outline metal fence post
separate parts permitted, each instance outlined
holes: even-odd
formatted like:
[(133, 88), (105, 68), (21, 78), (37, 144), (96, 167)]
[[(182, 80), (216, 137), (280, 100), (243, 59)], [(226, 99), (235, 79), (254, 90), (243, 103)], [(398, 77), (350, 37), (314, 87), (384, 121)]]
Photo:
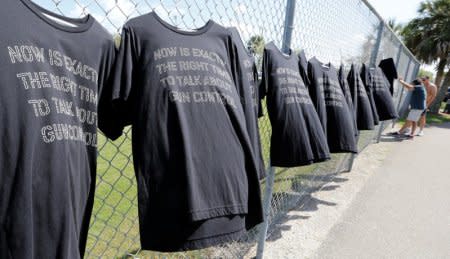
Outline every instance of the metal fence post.
[[(402, 87), (400, 87), (400, 92), (398, 91), (396, 92), (397, 102), (396, 104), (397, 108), (396, 107), (398, 113), (400, 102), (401, 102), (401, 98), (403, 94), (404, 88)], [(402, 44), (399, 44), (399, 48), (397, 54), (395, 65), (397, 68), (400, 62), (400, 58), (403, 51)], [(391, 128), (394, 128), (396, 123), (397, 119), (393, 119), (392, 122)]]
[[(371, 56), (370, 63), (369, 67), (374, 67), (376, 66), (376, 62), (381, 44), (381, 40), (383, 35), (383, 30), (385, 25), (383, 20), (381, 20), (379, 25), (376, 42)], [(382, 121), (379, 126), (376, 138), (376, 143), (379, 143), (383, 129), (384, 129), (384, 121)]]
[(350, 156), (349, 160), (349, 164), (347, 172), (351, 172), (353, 167), (354, 161), (357, 155), (358, 154), (352, 153)]
[(420, 63), (417, 63), (415, 66), (414, 71), (412, 77), (412, 78), (416, 78), (417, 77), (420, 70)]
[[(262, 259), (264, 252), (264, 248), (268, 230), (272, 195), (275, 175), (275, 168), (270, 165), (266, 179), (266, 183), (264, 196), (263, 201), (264, 221), (261, 226), (258, 240), (257, 249), (256, 259)], [(282, 49), (284, 53), (289, 53), (291, 43), (294, 20), (296, 0), (287, 0), (286, 9), (283, 38)]]
[[(400, 44), (399, 43), (399, 48), (397, 54), (396, 60), (395, 62), (395, 66), (398, 68), (400, 62), (400, 58), (403, 51), (402, 45)], [(398, 93), (397, 91), (397, 95), (398, 97)], [(400, 88), (403, 89), (403, 88), (404, 87)]]
[(271, 166), (270, 166), (266, 179), (266, 183), (264, 197), (263, 201), (264, 221), (261, 226), (258, 241), (257, 248), (257, 252), (256, 259), (262, 259), (263, 257), (265, 241), (266, 240), (269, 224), (269, 220), (271, 203), (274, 181), (275, 168)]
[[(400, 112), (400, 109), (402, 104), (402, 100), (404, 92), (404, 88), (402, 87), (399, 98), (398, 99), (397, 107), (397, 111)], [(411, 59), (409, 59), (406, 72), (405, 73), (405, 77), (408, 75), (411, 62)], [(396, 120), (393, 120), (392, 124), (392, 128), (394, 128), (396, 123), (398, 119), (394, 119)], [(406, 78), (404, 79), (407, 80)], [(399, 115), (400, 117), (400, 114)]]
[(384, 25), (385, 27), (384, 21), (381, 20), (379, 25), (378, 28), (377, 36), (373, 51), (371, 55), (369, 67), (371, 67), (375, 66), (379, 51), (381, 44), (381, 40), (383, 35)]
[(285, 21), (283, 37), (282, 48), (283, 52), (288, 53), (291, 45), (292, 33), (294, 27), (293, 27), (295, 11), (296, 0), (287, 0)]

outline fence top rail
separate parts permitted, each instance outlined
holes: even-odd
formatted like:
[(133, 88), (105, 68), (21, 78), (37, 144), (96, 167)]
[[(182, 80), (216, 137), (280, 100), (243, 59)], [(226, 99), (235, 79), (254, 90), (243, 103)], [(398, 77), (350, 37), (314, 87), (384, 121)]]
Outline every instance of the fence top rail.
[(395, 37), (400, 44), (406, 52), (415, 62), (420, 64), (421, 62), (420, 63), (417, 59), (409, 49), (404, 43), (392, 29), (390, 26), (388, 26), (384, 19), (378, 12), (369, 2), (368, 0), (359, 0), (361, 1), (365, 4), (374, 15), (383, 23), (384, 27), (388, 29)]

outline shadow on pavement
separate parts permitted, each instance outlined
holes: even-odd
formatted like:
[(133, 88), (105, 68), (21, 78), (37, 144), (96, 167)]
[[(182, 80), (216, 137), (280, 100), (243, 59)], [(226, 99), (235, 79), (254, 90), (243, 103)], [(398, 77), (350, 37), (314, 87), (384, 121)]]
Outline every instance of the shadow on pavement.
[(450, 129), (450, 122), (446, 123), (442, 123), (434, 124), (427, 124), (427, 128), (437, 128)]
[[(313, 193), (320, 191), (332, 191), (340, 188), (339, 182), (340, 183), (348, 181), (349, 180), (340, 174), (347, 174), (347, 172), (343, 173), (326, 174), (318, 177), (316, 175), (304, 175), (291, 182), (292, 191), (288, 192), (274, 192), (272, 198), (272, 209), (274, 205), (277, 211), (277, 212), (269, 227), (267, 241), (274, 241), (283, 237), (283, 232), (288, 231), (292, 228), (288, 223), (292, 220), (307, 219), (311, 216), (293, 215), (286, 214), (288, 211), (313, 212), (319, 210), (319, 205), (328, 206), (336, 206), (336, 203), (323, 200), (313, 197)], [(336, 183), (331, 185), (323, 186), (327, 183)], [(286, 213), (280, 213), (280, 211), (285, 211)]]

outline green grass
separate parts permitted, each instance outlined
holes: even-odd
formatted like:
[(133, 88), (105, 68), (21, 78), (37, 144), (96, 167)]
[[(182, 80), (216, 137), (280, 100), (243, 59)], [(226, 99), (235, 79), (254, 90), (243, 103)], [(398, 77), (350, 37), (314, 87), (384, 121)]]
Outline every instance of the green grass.
[(93, 258), (104, 257), (113, 258), (139, 248), (137, 213), (137, 203), (136, 196), (137, 190), (131, 156), (131, 145), (130, 136), (131, 132), (128, 128), (125, 135), (113, 142), (108, 141), (101, 135), (99, 135), (98, 144), (99, 152), (97, 170), (97, 186), (96, 190), (93, 214), (90, 226), (86, 257)]
[[(431, 125), (436, 124), (438, 124), (450, 122), (450, 114), (440, 113), (436, 114), (432, 113), (427, 113), (427, 118), (426, 123)], [(401, 120), (400, 118), (397, 122), (400, 126), (404, 124), (406, 120), (403, 117)]]
[(439, 124), (443, 123), (450, 122), (450, 115), (448, 114), (441, 113), (437, 114), (432, 114), (428, 113), (427, 118), (427, 123), (432, 124)]

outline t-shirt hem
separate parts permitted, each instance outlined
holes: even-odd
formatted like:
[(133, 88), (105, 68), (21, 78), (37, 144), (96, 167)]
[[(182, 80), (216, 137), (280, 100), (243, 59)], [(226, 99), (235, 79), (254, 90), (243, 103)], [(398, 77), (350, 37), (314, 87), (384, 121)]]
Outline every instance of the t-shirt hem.
[(317, 163), (327, 161), (331, 159), (331, 157), (329, 156), (324, 156), (322, 157), (317, 157), (314, 161), (314, 163)]
[(358, 152), (357, 148), (343, 147), (339, 147), (341, 148), (337, 148), (329, 151), (331, 152), (329, 153), (358, 153)]
[(314, 163), (315, 161), (315, 159), (311, 159), (311, 160), (302, 161), (292, 162), (272, 161), (272, 166), (281, 167), (296, 167), (310, 165)]
[(386, 116), (380, 116), (379, 119), (381, 121), (391, 120), (396, 119), (400, 116), (397, 115), (390, 115)]
[(367, 131), (374, 130), (375, 128), (375, 126), (370, 127), (366, 126), (362, 126), (357, 128), (359, 129), (357, 130), (362, 131), (362, 130)]
[(226, 206), (213, 208), (202, 210), (190, 212), (190, 218), (192, 221), (196, 221), (208, 219), (223, 216), (234, 215), (247, 214), (248, 212), (247, 206), (243, 205), (232, 205), (230, 206)]
[(202, 249), (218, 245), (236, 240), (242, 236), (246, 232), (245, 227), (241, 229), (233, 232), (218, 235), (199, 239), (186, 241), (183, 245), (179, 246), (172, 246), (174, 247), (169, 246), (163, 247), (156, 245), (146, 244), (142, 243), (142, 250), (150, 250), (162, 252), (175, 252), (191, 250), (195, 250)]

